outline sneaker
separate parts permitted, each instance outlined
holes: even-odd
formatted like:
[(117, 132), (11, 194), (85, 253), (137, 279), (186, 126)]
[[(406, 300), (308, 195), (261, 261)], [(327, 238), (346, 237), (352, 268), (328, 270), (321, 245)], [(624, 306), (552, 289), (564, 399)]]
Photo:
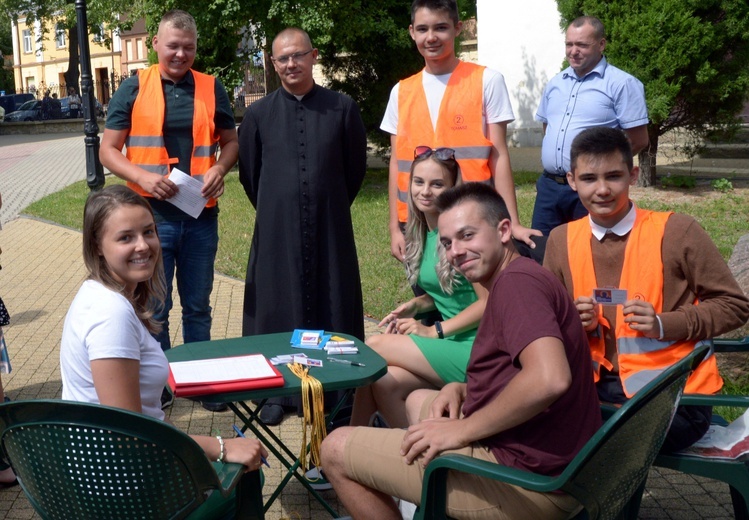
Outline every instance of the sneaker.
[(323, 472), (316, 467), (309, 469), (305, 474), (305, 477), (308, 481), (312, 489), (319, 491), (328, 490), (332, 489), (332, 485), (324, 478)]
[(227, 404), (221, 402), (217, 403), (213, 403), (201, 401), (202, 407), (207, 410), (213, 412), (224, 412), (229, 409)]
[(261, 409), (259, 413), (260, 420), (267, 426), (274, 426), (280, 424), (284, 418), (284, 411), (283, 406), (275, 404), (266, 404)]
[(162, 391), (161, 398), (160, 397), (161, 403), (161, 409), (165, 409), (172, 405), (174, 401), (174, 397), (172, 393), (165, 387)]

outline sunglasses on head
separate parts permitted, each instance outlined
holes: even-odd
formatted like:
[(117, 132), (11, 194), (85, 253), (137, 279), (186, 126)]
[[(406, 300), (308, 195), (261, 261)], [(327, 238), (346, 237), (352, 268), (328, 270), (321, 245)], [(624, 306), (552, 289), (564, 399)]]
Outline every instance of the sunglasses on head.
[(455, 150), (451, 148), (442, 147), (434, 149), (428, 146), (417, 146), (414, 151), (414, 159), (419, 159), (426, 158), (433, 156), (439, 160), (455, 160)]

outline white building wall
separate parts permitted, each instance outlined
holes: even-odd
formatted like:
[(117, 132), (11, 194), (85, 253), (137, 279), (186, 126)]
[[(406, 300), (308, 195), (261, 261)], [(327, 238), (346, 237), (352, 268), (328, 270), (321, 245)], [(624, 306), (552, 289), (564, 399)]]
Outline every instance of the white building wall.
[(478, 62), (500, 71), (504, 76), (510, 96), (516, 119), (511, 125), (511, 143), (516, 146), (540, 146), (542, 134), (541, 124), (535, 121), (534, 117), (544, 88), (549, 79), (560, 71), (564, 57), (564, 35), (559, 25), (560, 18), (555, 0), (524, 0), (520, 2), (501, 2), (497, 0), (477, 0), (478, 46)]

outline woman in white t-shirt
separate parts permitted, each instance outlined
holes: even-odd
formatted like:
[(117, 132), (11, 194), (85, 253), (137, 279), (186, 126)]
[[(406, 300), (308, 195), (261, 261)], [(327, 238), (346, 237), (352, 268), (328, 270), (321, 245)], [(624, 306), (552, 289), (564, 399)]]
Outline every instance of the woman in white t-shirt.
[[(163, 302), (165, 287), (160, 244), (151, 208), (144, 198), (123, 185), (113, 185), (91, 194), (84, 208), (83, 257), (89, 274), (72, 303), (65, 320), (61, 345), (61, 372), (63, 384), (62, 399), (96, 403), (131, 410), (162, 420), (166, 417), (160, 406), (160, 397), (168, 376), (168, 362), (158, 343), (150, 334), (160, 331), (161, 324), (154, 320), (154, 302)], [(191, 436), (203, 449), (209, 459), (243, 464), (250, 470), (257, 470), (268, 451), (255, 439)]]

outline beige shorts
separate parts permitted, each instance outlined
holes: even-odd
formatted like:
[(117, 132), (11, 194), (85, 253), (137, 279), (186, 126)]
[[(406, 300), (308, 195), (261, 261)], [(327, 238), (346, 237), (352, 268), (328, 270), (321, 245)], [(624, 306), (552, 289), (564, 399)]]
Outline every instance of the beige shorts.
[[(447, 490), (447, 515), (461, 519), (541, 519), (548, 520), (569, 518), (571, 513), (579, 509), (579, 501), (565, 494), (545, 494), (526, 490), (516, 486), (468, 474), (452, 472), (448, 475)], [(417, 504), (420, 503), (424, 470), (418, 460), (410, 465), (406, 465), (399, 453), (405, 430), (360, 427), (353, 430), (347, 441), (344, 457), (346, 469), (349, 476), (363, 485)], [(478, 459), (496, 463), (496, 459), (489, 449), (475, 443), (462, 449), (445, 452), (465, 455)], [(422, 410), (422, 418), (430, 403), (432, 399), (427, 399)]]

